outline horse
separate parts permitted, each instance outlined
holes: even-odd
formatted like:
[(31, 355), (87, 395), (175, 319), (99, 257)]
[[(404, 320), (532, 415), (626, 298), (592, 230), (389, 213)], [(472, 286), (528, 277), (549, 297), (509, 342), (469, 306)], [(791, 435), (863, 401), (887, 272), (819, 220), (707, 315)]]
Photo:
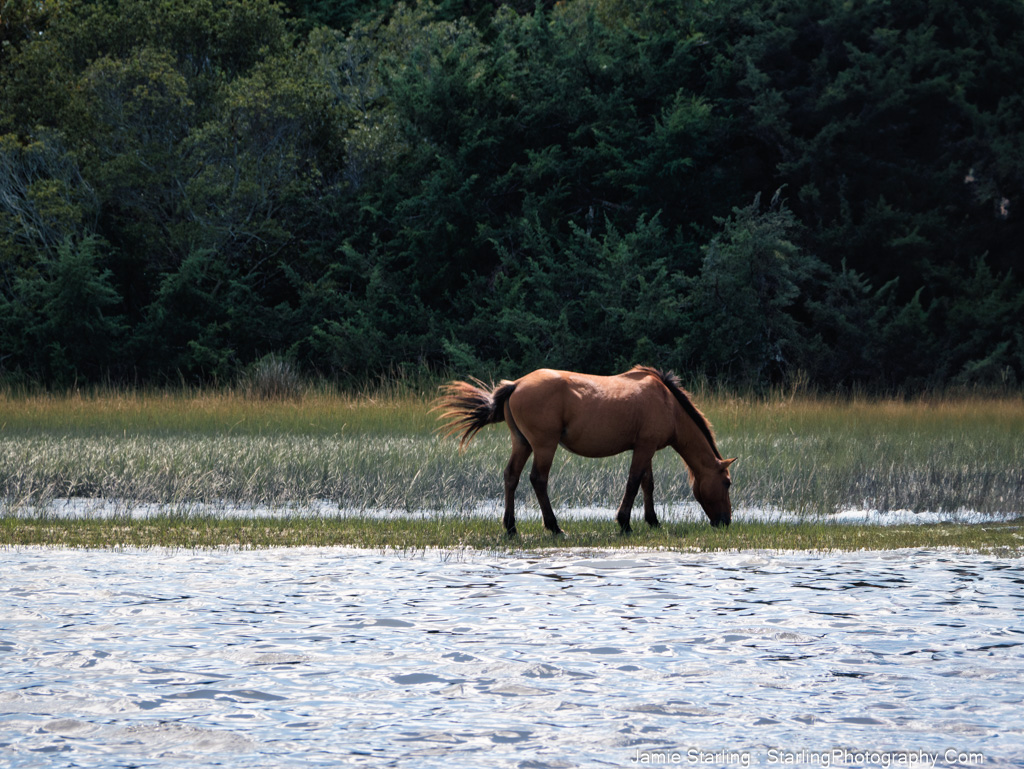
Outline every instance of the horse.
[(689, 471), (692, 492), (714, 527), (728, 526), (731, 520), (730, 466), (736, 458), (723, 459), (717, 447), (712, 427), (704, 415), (696, 408), (675, 374), (642, 365), (615, 376), (600, 376), (547, 369), (536, 370), (516, 380), (504, 380), (492, 388), (479, 381), (454, 381), (442, 386), (432, 411), (439, 411), (440, 430), (446, 437), (461, 434), (460, 451), (487, 425), (506, 422), (511, 433), (512, 452), (504, 472), (504, 527), (509, 537), (517, 535), (513, 497), (529, 455), (535, 456), (529, 477), (540, 506), (544, 527), (554, 534), (562, 534), (548, 496), (548, 475), (558, 446), (585, 457), (607, 457), (631, 450), (632, 455), (625, 492), (616, 517), (623, 535), (631, 532), (631, 512), (638, 489), (643, 491), (645, 521), (652, 527), (660, 526), (653, 502), (652, 458), (656, 452), (670, 445), (682, 458)]

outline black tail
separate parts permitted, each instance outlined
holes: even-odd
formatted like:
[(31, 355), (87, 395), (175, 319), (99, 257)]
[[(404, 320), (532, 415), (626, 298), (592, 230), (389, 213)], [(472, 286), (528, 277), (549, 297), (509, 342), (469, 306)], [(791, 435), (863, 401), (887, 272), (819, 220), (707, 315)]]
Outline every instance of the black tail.
[(441, 388), (442, 395), (437, 399), (436, 404), (432, 410), (441, 412), (438, 418), (446, 421), (438, 429), (446, 435), (454, 435), (461, 432), (460, 449), (474, 437), (483, 427), (504, 421), (504, 405), (516, 387), (516, 382), (504, 381), (498, 386), (488, 391), (482, 381), (474, 380), (476, 384), (460, 381), (454, 381)]

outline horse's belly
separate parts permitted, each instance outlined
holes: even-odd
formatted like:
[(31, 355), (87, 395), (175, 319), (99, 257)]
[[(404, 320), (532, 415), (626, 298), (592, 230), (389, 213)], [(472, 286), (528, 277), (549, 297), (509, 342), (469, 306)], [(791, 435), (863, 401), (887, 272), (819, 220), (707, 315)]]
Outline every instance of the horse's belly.
[(611, 456), (634, 449), (635, 441), (629, 436), (617, 434), (613, 431), (591, 428), (580, 430), (567, 429), (563, 431), (559, 444), (571, 452), (585, 457), (596, 458)]

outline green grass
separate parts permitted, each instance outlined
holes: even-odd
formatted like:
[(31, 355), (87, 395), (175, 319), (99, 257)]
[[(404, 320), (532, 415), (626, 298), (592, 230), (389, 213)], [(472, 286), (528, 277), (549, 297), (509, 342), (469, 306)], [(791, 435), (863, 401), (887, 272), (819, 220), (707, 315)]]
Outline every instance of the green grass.
[[(427, 399), (400, 392), (358, 396), (314, 391), (294, 400), (258, 401), (230, 393), (105, 392), (87, 396), (0, 396), (0, 544), (62, 544), (81, 547), (153, 544), (177, 546), (347, 544), (369, 547), (505, 547), (497, 517), (484, 519), (465, 515), (500, 497), (509, 441), (505, 425), (488, 427), (461, 455), (454, 441), (438, 438)], [(819, 517), (846, 508), (1024, 513), (1024, 399), (1010, 397), (897, 401), (810, 397), (740, 398), (705, 393), (694, 398), (715, 424), (723, 455), (740, 457), (733, 469), (733, 506), (778, 508), (807, 516), (806, 524), (743, 524), (718, 533), (705, 525), (673, 524), (651, 533), (640, 522), (637, 535), (625, 541), (616, 535), (613, 512), (622, 493), (628, 456), (593, 461), (559, 452), (550, 482), (554, 506), (608, 509), (607, 518), (566, 521), (572, 536), (554, 541), (525, 521), (518, 547), (806, 547), (826, 549), (936, 546), (1019, 548), (1016, 529), (996, 526), (894, 527), (887, 528), (828, 526)], [(168, 514), (149, 520), (68, 521), (46, 514), (49, 503), (65, 497), (88, 497), (159, 505)], [(658, 513), (670, 524), (681, 505), (692, 505), (685, 469), (677, 456), (665, 450), (655, 460)], [(225, 502), (299, 511), (300, 515), (243, 519), (175, 514)], [(427, 520), (358, 518), (352, 511), (430, 511)], [(536, 508), (528, 481), (520, 486), (520, 510)], [(343, 517), (301, 515), (325, 509), (324, 501), (347, 514)], [(112, 533), (129, 531), (121, 543)]]
[(1024, 548), (1024, 527), (1019, 522), (966, 525), (943, 524), (883, 527), (834, 524), (820, 521), (791, 524), (769, 523), (738, 523), (723, 531), (704, 524), (667, 524), (656, 530), (640, 524), (632, 535), (623, 537), (612, 519), (576, 519), (566, 524), (567, 534), (556, 538), (543, 530), (539, 521), (522, 522), (515, 540), (502, 535), (497, 520), (440, 516), (428, 519), (348, 517), (294, 517), (242, 518), (171, 514), (136, 521), (126, 517), (69, 519), (0, 517), (0, 545), (84, 548), (168, 547), (174, 548), (335, 546), (339, 545), (386, 551), (413, 552), (436, 548), (448, 550), (473, 549), (500, 553), (571, 548), (594, 549), (655, 549), (671, 551), (798, 550), (821, 552), (910, 548), (956, 548), (970, 551), (1019, 556)]

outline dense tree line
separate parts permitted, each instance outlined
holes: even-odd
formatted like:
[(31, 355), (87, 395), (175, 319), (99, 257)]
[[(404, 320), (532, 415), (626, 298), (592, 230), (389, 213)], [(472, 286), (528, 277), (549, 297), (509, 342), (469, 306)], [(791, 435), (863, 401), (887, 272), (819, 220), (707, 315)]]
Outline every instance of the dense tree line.
[(0, 31), (0, 379), (63, 386), (72, 381), (227, 381), (270, 353), (309, 373), (353, 381), (412, 365), (509, 376), (543, 365), (607, 373), (640, 361), (733, 384), (766, 384), (798, 376), (823, 387), (905, 388), (1018, 384), (1024, 379), (1024, 284), (1016, 267), (1024, 234), (1024, 4), (1019, 0), (909, 0), (850, 3), (839, 0), (570, 0), (536, 3), (465, 0), (424, 3), (237, 0), (2, 0)]

